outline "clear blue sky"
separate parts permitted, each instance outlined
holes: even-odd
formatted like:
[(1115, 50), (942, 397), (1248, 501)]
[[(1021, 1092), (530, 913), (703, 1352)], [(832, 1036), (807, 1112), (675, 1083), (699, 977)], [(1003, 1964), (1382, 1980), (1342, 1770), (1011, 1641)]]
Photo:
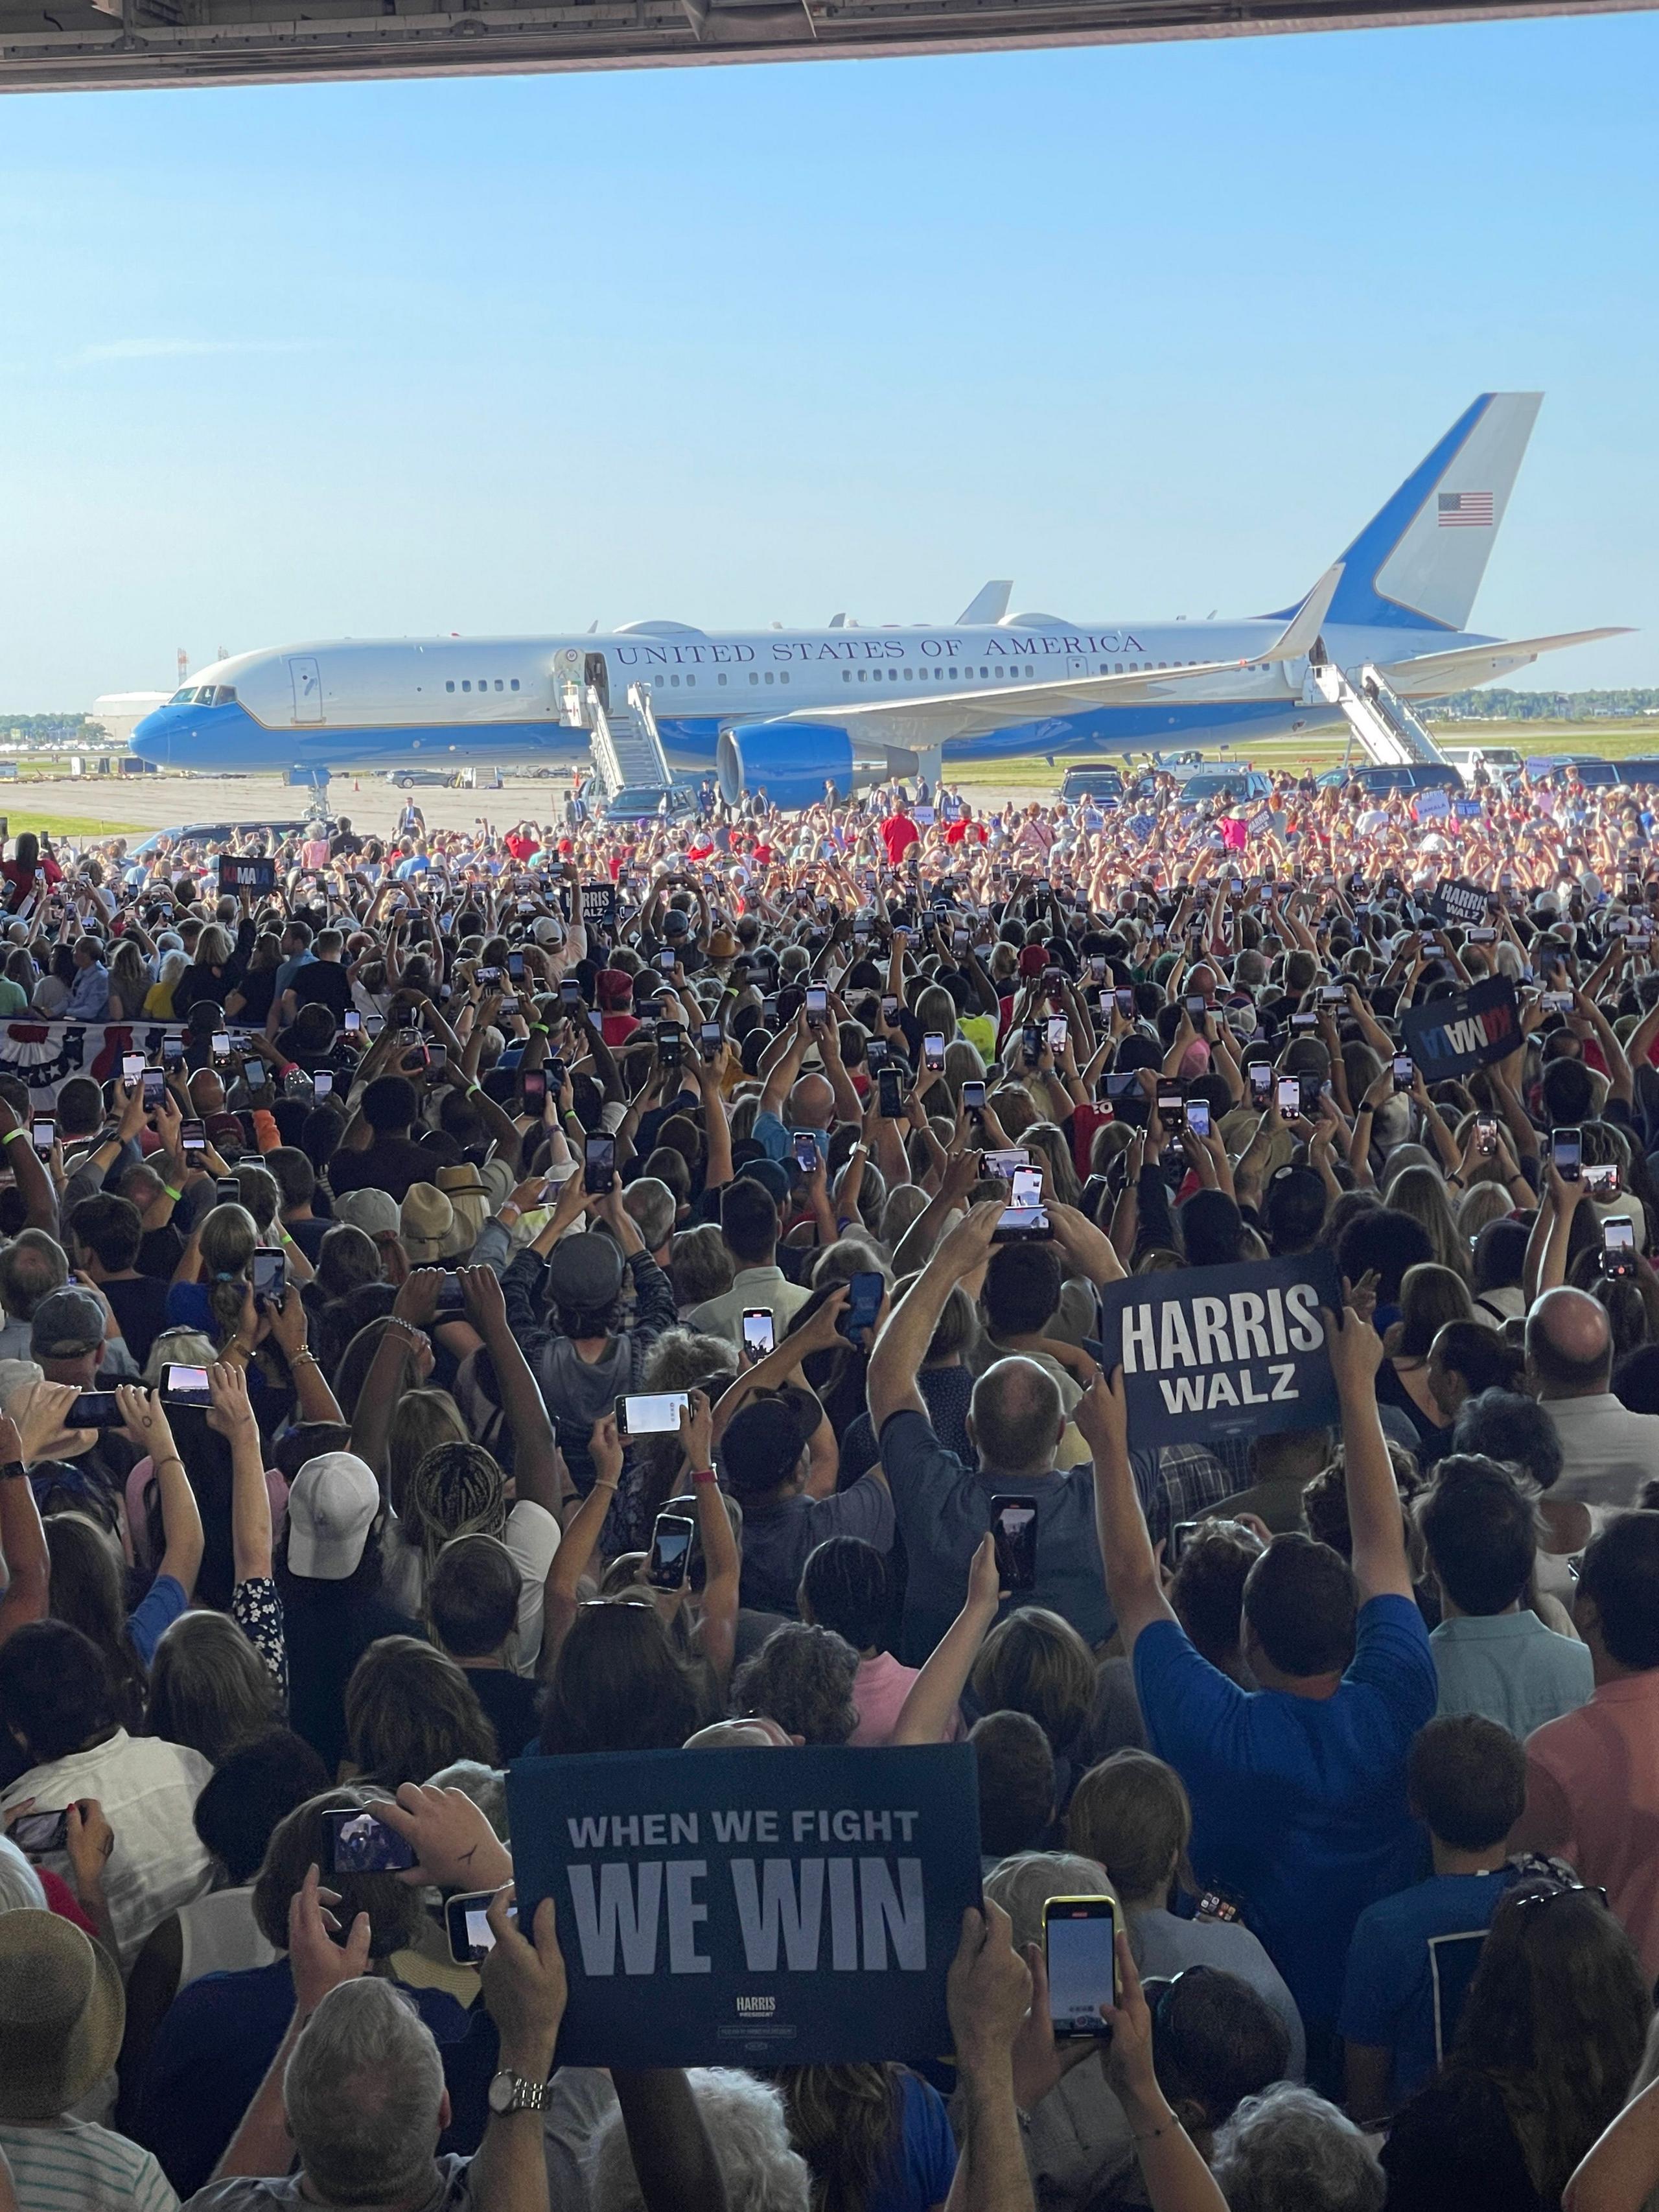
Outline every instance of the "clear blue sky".
[(1297, 596), (1478, 390), (1540, 386), (1548, 397), (1475, 613), (1482, 627), (1514, 634), (1627, 621), (1643, 635), (1560, 658), (1533, 681), (1659, 684), (1659, 474), (1653, 423), (1659, 15), (937, 59), (7, 100), (0, 167), (6, 307), (0, 331), (6, 553), (0, 708), (81, 708), (104, 689), (171, 686), (173, 658), (343, 635), (548, 630), (663, 616), (710, 625), (950, 619), (988, 575), (1013, 575), (1016, 608), (1093, 619), (1260, 611)]

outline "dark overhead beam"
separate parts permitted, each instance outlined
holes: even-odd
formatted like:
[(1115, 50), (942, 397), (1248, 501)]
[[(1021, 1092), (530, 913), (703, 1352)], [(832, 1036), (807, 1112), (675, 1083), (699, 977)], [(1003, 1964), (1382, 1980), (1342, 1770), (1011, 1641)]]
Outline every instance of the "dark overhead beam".
[(812, 58), (866, 58), (1157, 41), (1632, 10), (1628, 0), (570, 0), (570, 5), (502, 4), (502, 0), (325, 0), (279, 20), (268, 0), (0, 0), (0, 91), (133, 88), (381, 76), (519, 73)]

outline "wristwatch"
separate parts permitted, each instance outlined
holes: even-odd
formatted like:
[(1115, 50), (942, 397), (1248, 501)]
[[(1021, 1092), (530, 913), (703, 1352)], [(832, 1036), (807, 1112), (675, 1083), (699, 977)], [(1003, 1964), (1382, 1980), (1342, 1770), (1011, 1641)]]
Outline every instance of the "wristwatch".
[(490, 2112), (502, 2116), (521, 2111), (541, 2111), (544, 2109), (548, 2086), (546, 2082), (528, 2080), (504, 2068), (493, 2075), (488, 2086), (487, 2099)]

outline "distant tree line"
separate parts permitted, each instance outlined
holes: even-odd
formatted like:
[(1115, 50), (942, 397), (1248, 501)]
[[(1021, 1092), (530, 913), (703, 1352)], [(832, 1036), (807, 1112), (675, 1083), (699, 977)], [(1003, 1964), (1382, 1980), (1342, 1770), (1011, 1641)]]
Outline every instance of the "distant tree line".
[(1437, 719), (1476, 719), (1577, 720), (1632, 717), (1659, 711), (1659, 689), (1642, 688), (1566, 692), (1552, 692), (1483, 687), (1455, 694), (1433, 703), (1431, 711)]

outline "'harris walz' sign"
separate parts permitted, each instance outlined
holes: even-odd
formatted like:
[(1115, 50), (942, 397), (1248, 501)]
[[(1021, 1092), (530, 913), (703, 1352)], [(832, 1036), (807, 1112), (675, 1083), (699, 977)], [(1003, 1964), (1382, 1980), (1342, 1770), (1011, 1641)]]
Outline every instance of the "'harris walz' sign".
[(1509, 977), (1500, 975), (1486, 978), (1466, 991), (1437, 998), (1406, 1011), (1401, 1018), (1404, 1043), (1427, 1082), (1455, 1078), (1479, 1066), (1508, 1056), (1520, 1042), (1518, 1007), (1514, 985)]
[(1316, 1252), (1289, 1258), (1137, 1277), (1109, 1285), (1102, 1292), (1103, 1365), (1122, 1365), (1131, 1449), (1328, 1425), (1339, 1412), (1321, 1305), (1335, 1308), (1340, 1297), (1340, 1278), (1330, 1254)]
[(510, 1768), (507, 1787), (520, 1918), (553, 1896), (570, 1991), (557, 2049), (560, 2063), (636, 2067), (915, 2060), (950, 2048), (944, 1989), (966, 1907), (979, 1901), (979, 1829), (975, 1759), (967, 1745), (914, 1748), (675, 1751), (527, 1759)]
[(1463, 879), (1441, 879), (1430, 903), (1436, 917), (1443, 922), (1476, 927), (1484, 922), (1488, 908), (1488, 893), (1483, 889)]

